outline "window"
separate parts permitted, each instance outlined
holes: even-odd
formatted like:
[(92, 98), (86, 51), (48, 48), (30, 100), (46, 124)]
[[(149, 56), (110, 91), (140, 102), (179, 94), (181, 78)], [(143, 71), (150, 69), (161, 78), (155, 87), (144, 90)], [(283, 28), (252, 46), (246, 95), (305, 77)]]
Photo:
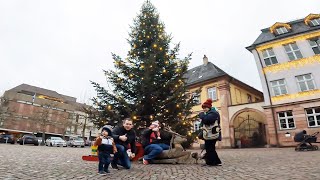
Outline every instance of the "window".
[(193, 102), (197, 105), (201, 103), (200, 98), (200, 94), (194, 92), (193, 94), (192, 92)]
[(217, 96), (216, 87), (211, 87), (213, 88), (208, 88), (208, 98), (212, 99), (213, 100), (217, 100)]
[(197, 120), (194, 124), (194, 131), (196, 131), (200, 130), (200, 122), (198, 121)]
[(309, 40), (310, 45), (313, 50), (314, 53), (316, 54), (320, 54), (320, 39), (311, 39), (313, 40)]
[(270, 49), (267, 49), (262, 52), (263, 58), (265, 62), (266, 67), (267, 66), (275, 64), (279, 63), (278, 62), (274, 52), (272, 48), (268, 48)]
[(300, 92), (305, 91), (307, 91), (315, 89), (315, 83), (313, 78), (311, 74), (306, 74), (304, 75), (296, 76), (296, 78), (298, 85), (300, 89)]
[(303, 57), (296, 43), (292, 43), (290, 44), (284, 45), (285, 50), (290, 60), (294, 60), (299, 59)]
[(313, 127), (320, 126), (320, 107), (317, 107), (313, 108), (305, 109), (307, 117), (308, 125), (309, 127)]
[(280, 112), (279, 111), (278, 116), (280, 127), (280, 129), (291, 129), (295, 128), (295, 123), (293, 117), (292, 111), (287, 111), (285, 112)]
[(247, 94), (248, 103), (251, 103), (252, 101), (252, 96), (249, 94)]
[(271, 85), (273, 92), (274, 96), (276, 96), (283, 95), (288, 93), (287, 91), (286, 84), (284, 79), (280, 79), (280, 80), (271, 81)]
[(259, 102), (261, 100), (259, 98), (255, 97), (255, 102)]
[(288, 30), (284, 27), (280, 27), (276, 29), (277, 34), (279, 35), (283, 34), (288, 33)]
[(310, 22), (310, 23), (312, 26), (316, 26), (320, 25), (320, 18), (315, 18), (314, 20), (313, 18)]

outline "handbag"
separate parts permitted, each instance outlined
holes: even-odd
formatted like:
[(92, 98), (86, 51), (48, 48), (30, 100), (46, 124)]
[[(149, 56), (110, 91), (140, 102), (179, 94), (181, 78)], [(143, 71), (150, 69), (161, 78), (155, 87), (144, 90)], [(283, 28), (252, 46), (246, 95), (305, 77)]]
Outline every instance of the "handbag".
[(203, 135), (203, 130), (201, 128), (200, 131), (197, 136), (199, 138), (197, 139), (201, 139), (204, 140)]
[(214, 140), (219, 138), (220, 132), (221, 130), (218, 124), (218, 121), (214, 121), (216, 122), (212, 125), (203, 125), (202, 129), (203, 135), (203, 139), (206, 140)]

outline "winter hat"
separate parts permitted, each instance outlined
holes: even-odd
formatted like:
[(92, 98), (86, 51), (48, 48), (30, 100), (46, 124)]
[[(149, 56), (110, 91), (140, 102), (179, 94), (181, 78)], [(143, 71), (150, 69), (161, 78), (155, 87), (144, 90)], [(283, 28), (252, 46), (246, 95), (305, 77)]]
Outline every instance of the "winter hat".
[(154, 123), (153, 121), (151, 125), (158, 126), (159, 126), (159, 121), (154, 121)]
[(202, 108), (211, 108), (212, 106), (212, 99), (208, 99), (202, 104)]
[(108, 136), (111, 136), (112, 134), (111, 128), (110, 127), (106, 125), (107, 126), (103, 126), (101, 132), (101, 134), (104, 130), (108, 132)]

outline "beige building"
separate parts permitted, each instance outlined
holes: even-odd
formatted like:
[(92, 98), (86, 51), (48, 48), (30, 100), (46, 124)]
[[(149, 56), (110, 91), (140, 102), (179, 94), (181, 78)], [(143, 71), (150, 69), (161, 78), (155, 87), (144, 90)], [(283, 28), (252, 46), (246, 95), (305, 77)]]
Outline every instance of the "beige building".
[(257, 65), (264, 93), (265, 104), (263, 106), (267, 119), (268, 130), (270, 137), (269, 145), (278, 146), (291, 146), (296, 145), (293, 139), (294, 135), (298, 132), (304, 130), (309, 134), (320, 130), (320, 70), (320, 14), (311, 14), (303, 18), (298, 20), (287, 22), (278, 22), (270, 27), (261, 30), (261, 33), (252, 45), (247, 48), (253, 55)]
[[(219, 110), (221, 117), (222, 137), (222, 141), (218, 143), (218, 147), (224, 147), (228, 148), (233, 147), (255, 147), (264, 146), (267, 142), (267, 135), (265, 130), (267, 125), (263, 111), (261, 107), (263, 103), (263, 94), (258, 90), (250, 86), (231, 76), (212, 63), (208, 61), (208, 57), (204, 56), (202, 64), (189, 70), (188, 71), (185, 76), (187, 79), (187, 85), (189, 90), (193, 95), (197, 104), (197, 105), (192, 108), (194, 116), (195, 115), (202, 111), (201, 104), (209, 98), (213, 99), (213, 105)], [(196, 121), (194, 124), (194, 131), (198, 130), (200, 122)], [(201, 93), (197, 95), (196, 90), (201, 87), (202, 89)]]
[(22, 84), (18, 86), (6, 91), (1, 99), (5, 100), (1, 104), (1, 111), (0, 132), (8, 132), (16, 134), (18, 136), (24, 133), (33, 133), (40, 137), (41, 137), (43, 131), (45, 131), (47, 137), (50, 136), (82, 136), (84, 130), (85, 138), (89, 138), (91, 134), (93, 137), (99, 132), (90, 121), (87, 114), (82, 110), (91, 106), (89, 106), (76, 102), (76, 98), (60, 94), (54, 91), (33, 86), (25, 84)]

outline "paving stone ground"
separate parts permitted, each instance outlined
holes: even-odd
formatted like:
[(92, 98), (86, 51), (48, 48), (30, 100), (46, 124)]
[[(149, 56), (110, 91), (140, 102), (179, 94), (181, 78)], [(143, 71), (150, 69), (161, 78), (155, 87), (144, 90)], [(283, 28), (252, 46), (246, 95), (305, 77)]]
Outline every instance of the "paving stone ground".
[(114, 170), (110, 168), (111, 173), (103, 176), (97, 174), (97, 162), (88, 162), (81, 159), (82, 155), (86, 155), (90, 154), (90, 148), (53, 147), (39, 146), (0, 144), (0, 179), (91, 179), (95, 179), (148, 180), (180, 179), (185, 180), (200, 180), (223, 179), (235, 179), (233, 180), (244, 179), (249, 180), (254, 179), (258, 180), (265, 179), (277, 179), (281, 180), (292, 179), (320, 179), (320, 151), (299, 152), (295, 152), (293, 148), (272, 148), (250, 149), (218, 149), (218, 153), (224, 165), (220, 167), (202, 167), (201, 164), (183, 164), (179, 165), (163, 164), (144, 165), (134, 161), (131, 170), (120, 169), (122, 170)]

